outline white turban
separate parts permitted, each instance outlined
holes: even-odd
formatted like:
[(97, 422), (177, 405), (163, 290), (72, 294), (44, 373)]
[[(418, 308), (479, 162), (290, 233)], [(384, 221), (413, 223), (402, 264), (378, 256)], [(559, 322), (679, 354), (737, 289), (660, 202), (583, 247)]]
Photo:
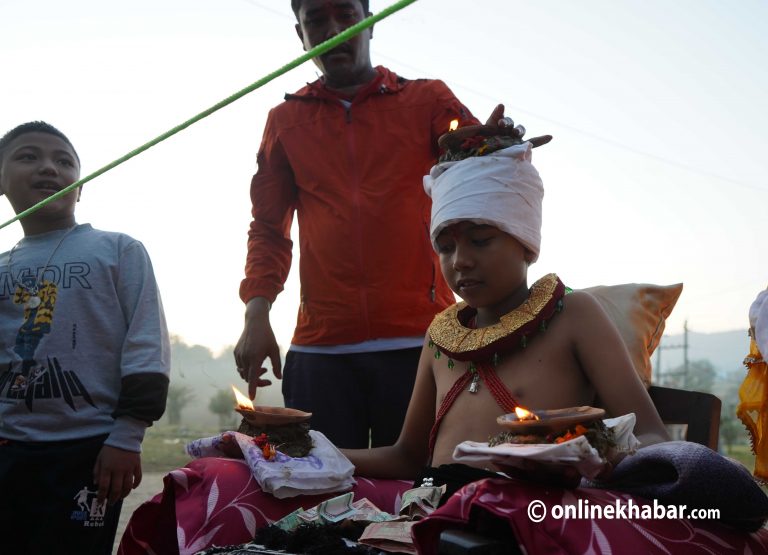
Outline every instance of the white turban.
[(542, 215), (543, 185), (538, 173), (531, 163), (531, 144), (527, 142), (497, 151), (485, 156), (472, 157), (459, 161), (444, 162), (433, 166), (429, 174), (423, 177), (425, 192), (432, 198), (430, 236), (434, 249), (438, 250), (436, 240), (440, 232), (448, 226), (463, 221), (472, 221), (477, 223), (491, 225), (513, 236), (533, 254), (531, 262), (535, 262), (540, 252)]
[(755, 331), (755, 340), (760, 351), (765, 360), (768, 355), (768, 290), (763, 290), (757, 297), (751, 306), (749, 311), (750, 325)]

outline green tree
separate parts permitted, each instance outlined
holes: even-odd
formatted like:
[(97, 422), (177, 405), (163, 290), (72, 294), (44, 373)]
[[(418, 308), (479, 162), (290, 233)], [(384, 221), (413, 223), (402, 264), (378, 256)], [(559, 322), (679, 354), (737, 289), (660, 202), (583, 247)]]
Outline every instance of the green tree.
[(705, 392), (709, 393), (713, 391), (714, 386), (717, 375), (717, 371), (709, 360), (688, 361), (687, 369), (685, 363), (663, 373), (662, 378), (662, 385), (689, 390)]
[(167, 400), (167, 408), (166, 412), (168, 417), (169, 424), (178, 426), (181, 422), (181, 411), (194, 399), (195, 395), (189, 387), (182, 385), (170, 385)]
[(720, 436), (726, 448), (726, 453), (732, 454), (734, 445), (743, 443), (746, 431), (742, 423), (735, 415), (735, 407), (727, 405), (721, 413), (720, 432)]
[(209, 405), (209, 410), (218, 416), (219, 420), (219, 426), (222, 430), (233, 425), (234, 407), (235, 402), (231, 391), (224, 389), (220, 389), (210, 398)]
[(721, 400), (722, 404), (720, 427), (720, 435), (723, 444), (730, 455), (735, 453), (733, 447), (737, 445), (749, 445), (749, 436), (746, 427), (736, 415), (736, 408), (739, 402), (739, 390), (747, 370), (742, 367), (726, 373), (716, 392)]

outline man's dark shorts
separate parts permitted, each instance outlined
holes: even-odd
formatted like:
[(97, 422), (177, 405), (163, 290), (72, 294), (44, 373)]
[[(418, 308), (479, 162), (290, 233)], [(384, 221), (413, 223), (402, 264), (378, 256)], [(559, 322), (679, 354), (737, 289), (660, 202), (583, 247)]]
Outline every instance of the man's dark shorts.
[(310, 427), (325, 434), (336, 446), (346, 448), (366, 448), (370, 445), (374, 447), (394, 444), (400, 433), (413, 388), (422, 347), (406, 349), (343, 355), (288, 352), (283, 373), (282, 390), (286, 406), (313, 413)]

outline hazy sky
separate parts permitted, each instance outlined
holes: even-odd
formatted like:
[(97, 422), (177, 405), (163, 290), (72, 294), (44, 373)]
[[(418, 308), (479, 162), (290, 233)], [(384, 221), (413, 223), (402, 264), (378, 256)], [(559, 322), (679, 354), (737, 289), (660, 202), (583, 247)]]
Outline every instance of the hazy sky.
[[(542, 256), (530, 270), (530, 281), (554, 270), (572, 287), (633, 282), (686, 284), (666, 331), (679, 334), (686, 319), (691, 330), (706, 332), (746, 328), (749, 303), (768, 283), (767, 232), (768, 174), (768, 65), (768, 2), (755, 0), (583, 0), (421, 0), (375, 27), (371, 58), (407, 77), (441, 77), (483, 121), (497, 101), (505, 102), (508, 115), (526, 126), (530, 135), (552, 133), (555, 141), (533, 153), (545, 186)], [(84, 176), (301, 55), (289, 0), (137, 0), (121, 3), (92, 0), (0, 0), (0, 133), (28, 120), (45, 119), (69, 135), (83, 160)], [(238, 339), (244, 310), (236, 294), (243, 270), (250, 205), (248, 188), (266, 115), (284, 96), (317, 77), (310, 62), (85, 186), (77, 221), (131, 234), (146, 245), (155, 263), (171, 330), (190, 342), (218, 349)], [(271, 314), (279, 343), (289, 344), (298, 302), (298, 287), (294, 272)], [(0, 230), (0, 251), (11, 247), (22, 234), (19, 224)], [(0, 220), (13, 216), (8, 203), (0, 201)], [(385, 8), (389, 1), (371, 0), (374, 12)]]

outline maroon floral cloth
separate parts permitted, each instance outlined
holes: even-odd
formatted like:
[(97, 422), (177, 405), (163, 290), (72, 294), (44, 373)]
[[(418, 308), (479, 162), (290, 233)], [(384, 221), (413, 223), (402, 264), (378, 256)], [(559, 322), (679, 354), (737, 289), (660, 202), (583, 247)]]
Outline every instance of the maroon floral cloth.
[[(241, 460), (208, 457), (197, 459), (165, 476), (163, 491), (137, 509), (131, 517), (121, 540), (117, 555), (191, 555), (209, 547), (241, 544), (253, 539), (257, 529), (272, 523), (299, 508), (309, 509), (324, 500), (335, 496), (339, 493), (278, 499), (262, 491), (246, 464)], [(396, 513), (399, 509), (401, 493), (413, 486), (411, 481), (373, 480), (356, 477), (358, 483), (354, 488), (355, 499), (367, 498), (383, 511)]]
[[(752, 533), (737, 531), (718, 522), (683, 518), (644, 519), (640, 518), (614, 519), (557, 519), (552, 516), (551, 507), (569, 505), (588, 507), (592, 505), (615, 506), (617, 502), (623, 505), (650, 506), (652, 502), (626, 494), (607, 490), (586, 488), (567, 490), (513, 480), (486, 479), (466, 485), (430, 516), (414, 525), (412, 534), (419, 554), (436, 555), (440, 533), (445, 529), (466, 527), (470, 520), (470, 513), (477, 519), (477, 512), (482, 511), (507, 521), (524, 552), (549, 555), (572, 554), (687, 554), (768, 553), (768, 531), (764, 528)], [(533, 522), (528, 513), (528, 506), (534, 501), (541, 501), (547, 509), (546, 515), (541, 522)]]

